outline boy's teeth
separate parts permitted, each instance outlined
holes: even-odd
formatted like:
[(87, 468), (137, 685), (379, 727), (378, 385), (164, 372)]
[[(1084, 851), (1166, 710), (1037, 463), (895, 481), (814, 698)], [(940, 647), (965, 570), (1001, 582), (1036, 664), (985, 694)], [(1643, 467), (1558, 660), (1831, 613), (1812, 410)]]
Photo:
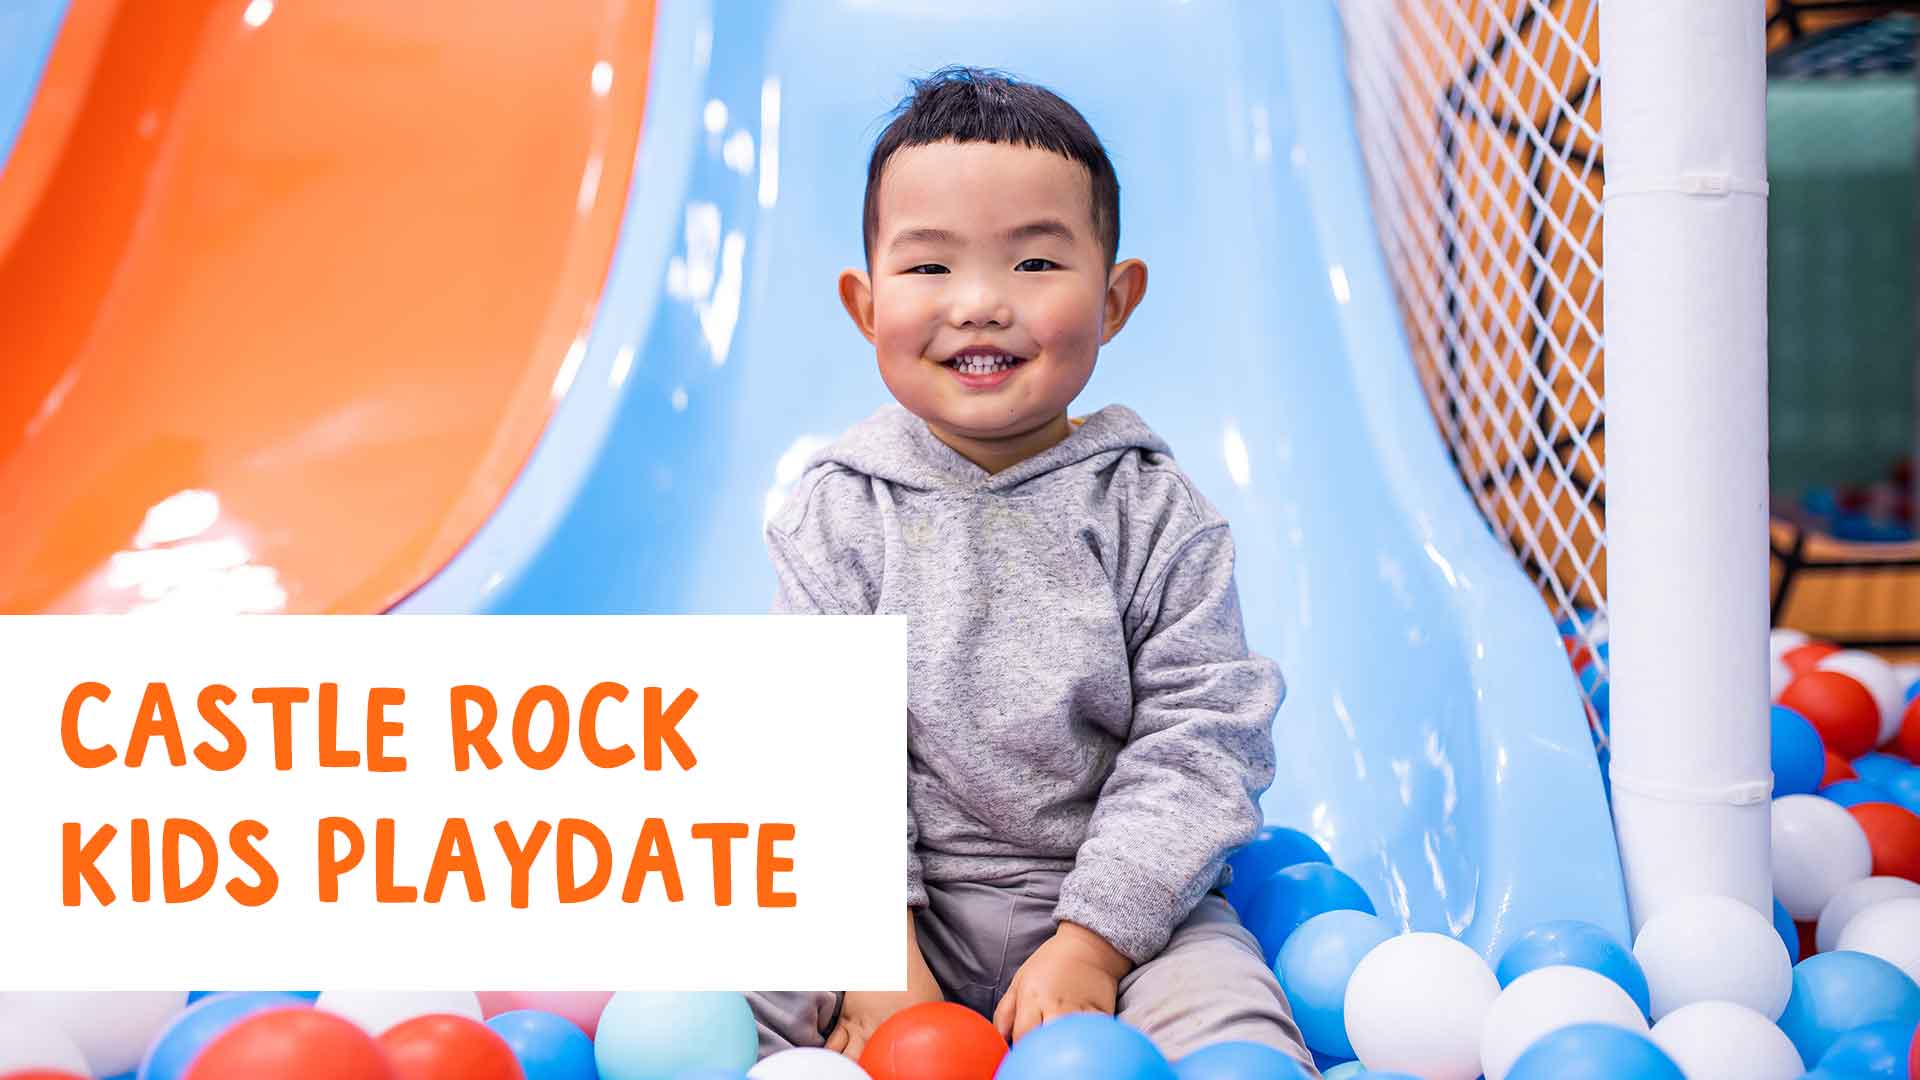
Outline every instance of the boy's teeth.
[(1015, 358), (1008, 354), (991, 355), (982, 353), (955, 358), (949, 362), (960, 372), (975, 374), (985, 374), (1011, 366), (1016, 362)]

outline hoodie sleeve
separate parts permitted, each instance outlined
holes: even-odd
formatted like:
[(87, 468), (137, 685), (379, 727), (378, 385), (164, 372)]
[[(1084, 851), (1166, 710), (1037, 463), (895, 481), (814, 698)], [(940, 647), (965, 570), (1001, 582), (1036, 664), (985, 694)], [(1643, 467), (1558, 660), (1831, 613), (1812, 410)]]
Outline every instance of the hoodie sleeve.
[(1180, 543), (1147, 596), (1148, 621), (1132, 662), (1133, 714), (1131, 731), (1104, 786), (1053, 916), (1094, 930), (1137, 964), (1153, 958), (1218, 879), (1226, 854), (1252, 837), (1261, 823), (1257, 799), (1273, 779), (1276, 764), (1270, 726), (1285, 689), (1276, 663), (1248, 651), (1233, 573), (1234, 547), (1224, 521), (1204, 526)]
[[(861, 477), (824, 472), (804, 479), (782, 510), (766, 525), (765, 540), (778, 583), (771, 612), (782, 614), (872, 614), (878, 589), (881, 545), (877, 509), (862, 516), (860, 502), (872, 503), (871, 491)], [(909, 907), (925, 907), (927, 902), (917, 844), (917, 823), (909, 800), (906, 811), (907, 899)]]

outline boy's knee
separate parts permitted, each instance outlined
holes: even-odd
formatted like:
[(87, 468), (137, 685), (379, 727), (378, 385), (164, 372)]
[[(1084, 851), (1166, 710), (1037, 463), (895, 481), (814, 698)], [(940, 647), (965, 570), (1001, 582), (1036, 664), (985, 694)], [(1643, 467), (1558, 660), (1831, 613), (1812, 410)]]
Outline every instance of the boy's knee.
[(842, 995), (826, 991), (778, 992), (756, 992), (745, 994), (756, 1020), (759, 1038), (758, 1057), (797, 1047), (820, 1047), (837, 1019)]

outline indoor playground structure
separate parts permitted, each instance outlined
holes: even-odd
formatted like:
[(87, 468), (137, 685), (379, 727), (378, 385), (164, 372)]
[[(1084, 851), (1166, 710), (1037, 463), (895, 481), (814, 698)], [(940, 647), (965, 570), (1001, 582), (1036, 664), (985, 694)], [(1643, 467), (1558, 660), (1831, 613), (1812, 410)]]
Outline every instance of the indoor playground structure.
[[(1233, 525), (1248, 640), (1286, 672), (1266, 830), (1235, 856), (1230, 898), (1272, 962), (1324, 1076), (1468, 1080), (1920, 1077), (1920, 671), (1815, 632), (1768, 631), (1766, 44), (1758, 0), (1289, 0), (1285, 3), (843, 0), (398, 4), (382, 0), (19, 0), (0, 13), (0, 612), (759, 613), (774, 595), (761, 529), (813, 452), (889, 398), (833, 292), (834, 274), (859, 262), (866, 154), (910, 79), (954, 62), (996, 67), (1059, 90), (1100, 132), (1122, 181), (1121, 253), (1150, 264), (1153, 287), (1078, 404), (1135, 406)], [(1055, 1020), (1008, 1048), (986, 1020), (956, 1005), (916, 1006), (885, 1025), (858, 1061), (802, 1049), (754, 1062), (754, 1025), (740, 994), (217, 992), (0, 993), (0, 1080), (136, 1077), (140, 1080), (717, 1080), (1233, 1080), (1306, 1075), (1272, 1051), (1228, 1043), (1174, 1063), (1110, 1016)]]

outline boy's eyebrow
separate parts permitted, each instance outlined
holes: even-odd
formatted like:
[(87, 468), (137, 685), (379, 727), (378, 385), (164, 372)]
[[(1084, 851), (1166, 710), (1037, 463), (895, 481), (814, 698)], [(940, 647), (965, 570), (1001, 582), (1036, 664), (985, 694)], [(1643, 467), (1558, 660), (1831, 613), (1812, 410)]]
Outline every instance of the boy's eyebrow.
[[(1002, 239), (1009, 243), (1028, 238), (1052, 237), (1071, 244), (1076, 238), (1070, 227), (1059, 219), (1042, 219), (1014, 227), (1006, 231)], [(917, 243), (934, 244), (959, 244), (959, 237), (951, 231), (932, 227), (918, 227), (905, 230), (896, 235), (888, 247), (889, 252)]]

